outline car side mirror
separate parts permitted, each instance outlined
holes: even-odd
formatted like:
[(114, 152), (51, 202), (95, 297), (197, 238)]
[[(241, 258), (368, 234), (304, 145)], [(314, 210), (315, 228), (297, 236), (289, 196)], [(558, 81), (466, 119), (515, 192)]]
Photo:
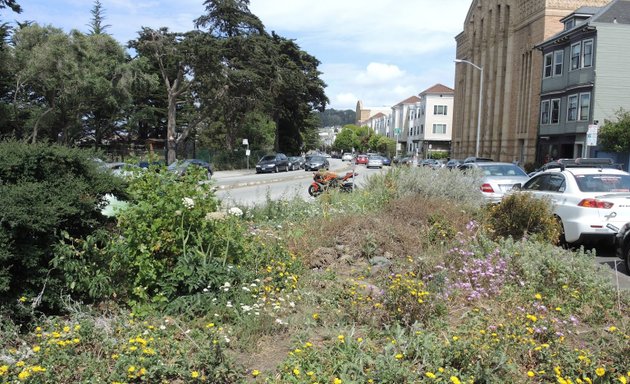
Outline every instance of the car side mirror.
[(522, 185), (521, 183), (517, 183), (512, 186), (512, 190), (514, 191), (518, 191), (522, 190)]

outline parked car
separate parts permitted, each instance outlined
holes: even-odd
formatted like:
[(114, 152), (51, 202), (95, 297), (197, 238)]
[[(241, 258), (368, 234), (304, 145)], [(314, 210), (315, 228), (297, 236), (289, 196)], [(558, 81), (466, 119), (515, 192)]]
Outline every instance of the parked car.
[(537, 198), (549, 199), (553, 206), (553, 212), (560, 222), (563, 230), (563, 240), (569, 243), (584, 243), (599, 239), (613, 243), (617, 230), (630, 221), (630, 174), (621, 170), (596, 166), (587, 167), (583, 165), (574, 167), (566, 166), (544, 170), (535, 175), (527, 182), (522, 185), (519, 190), (532, 193)]
[(615, 238), (615, 243), (616, 255), (623, 260), (625, 266), (626, 272), (630, 274), (630, 222), (622, 226), (619, 230)]
[(307, 171), (317, 171), (321, 169), (329, 170), (330, 165), (328, 160), (326, 157), (319, 155), (314, 155), (307, 158), (304, 169)]
[(400, 165), (405, 165), (409, 166), (413, 165), (413, 159), (414, 158), (407, 156), (397, 159), (399, 160), (394, 162)]
[(344, 153), (342, 156), (342, 161), (352, 161), (354, 158), (353, 154), (351, 153)]
[(507, 192), (512, 191), (515, 185), (519, 186), (524, 184), (530, 179), (523, 169), (512, 163), (496, 162), (470, 162), (459, 165), (459, 169), (464, 171), (477, 169), (482, 172), (482, 176), (480, 189), (486, 202), (492, 204), (499, 203)]
[(446, 168), (451, 169), (456, 169), (459, 165), (463, 163), (461, 160), (455, 159), (449, 159), (446, 164)]
[(212, 169), (209, 163), (205, 161), (197, 159), (188, 159), (184, 160), (176, 161), (170, 164), (167, 168), (169, 171), (174, 172), (181, 176), (185, 174), (188, 168), (192, 166), (195, 166), (203, 168), (207, 170), (208, 180), (212, 177), (213, 173)]
[(391, 166), (392, 162), (390, 158), (386, 156), (381, 156), (381, 157), (383, 161), (383, 165), (386, 166)]
[(366, 165), (368, 162), (368, 156), (366, 155), (358, 155), (355, 160), (356, 164), (361, 164)]
[(289, 168), (289, 161), (286, 155), (280, 153), (275, 154), (263, 156), (256, 165), (256, 173), (260, 173), (271, 172), (276, 173), (282, 170), (283, 171), (288, 172)]
[(490, 158), (478, 157), (472, 156), (464, 159), (463, 163), (467, 163), (486, 162), (494, 162), (494, 160)]
[(425, 167), (427, 167), (436, 168), (438, 163), (437, 160), (433, 159), (425, 159), (421, 161), (419, 165)]
[(381, 156), (377, 155), (373, 155), (368, 157), (368, 161), (366, 165), (367, 168), (377, 168), (381, 169), (383, 166), (383, 160)]
[(104, 167), (110, 171), (114, 175), (123, 177), (132, 176), (134, 171), (141, 170), (139, 166), (134, 164), (122, 162), (113, 162), (109, 163), (104, 163)]
[(289, 158), (288, 156), (289, 168), (291, 170), (298, 170), (304, 168), (304, 165), (306, 161), (303, 157), (299, 156), (290, 156)]

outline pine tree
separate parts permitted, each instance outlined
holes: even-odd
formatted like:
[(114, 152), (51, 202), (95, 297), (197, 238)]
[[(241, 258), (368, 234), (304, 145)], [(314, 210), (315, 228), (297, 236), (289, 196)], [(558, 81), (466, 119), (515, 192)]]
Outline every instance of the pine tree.
[(103, 25), (104, 19), (105, 19), (104, 15), (104, 11), (100, 2), (100, 0), (95, 0), (94, 5), (91, 11), (92, 17), (91, 21), (88, 25), (90, 28), (90, 34), (93, 35), (105, 34), (105, 29), (112, 25)]

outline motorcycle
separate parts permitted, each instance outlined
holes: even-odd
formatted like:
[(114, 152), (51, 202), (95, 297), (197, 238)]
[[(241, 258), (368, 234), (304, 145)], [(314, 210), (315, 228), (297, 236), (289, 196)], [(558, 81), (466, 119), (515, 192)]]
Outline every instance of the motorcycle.
[(308, 192), (310, 196), (316, 197), (329, 189), (338, 189), (343, 192), (352, 192), (354, 188), (354, 176), (358, 175), (358, 173), (350, 171), (340, 177), (336, 172), (329, 171), (324, 172), (314, 172), (313, 181), (308, 188)]

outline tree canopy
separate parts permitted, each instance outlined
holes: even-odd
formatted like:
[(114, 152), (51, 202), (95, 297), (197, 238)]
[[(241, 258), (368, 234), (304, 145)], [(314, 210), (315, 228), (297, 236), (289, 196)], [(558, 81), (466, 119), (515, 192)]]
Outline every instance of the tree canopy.
[[(76, 30), (66, 33), (56, 27), (27, 23), (12, 31), (5, 30), (10, 40), (0, 51), (0, 136), (27, 140), (59, 142), (69, 145), (107, 145), (113, 141), (143, 143), (150, 139), (164, 142), (170, 163), (189, 142), (200, 142), (210, 150), (230, 150), (240, 147), (243, 138), (252, 138), (252, 149), (273, 149), (293, 154), (311, 145), (318, 122), (314, 111), (323, 111), (328, 101), (324, 92), (326, 85), (320, 78), (319, 60), (301, 49), (293, 40), (266, 31), (260, 19), (249, 11), (249, 0), (205, 0), (205, 13), (195, 20), (196, 30), (177, 32), (162, 28), (141, 28), (137, 37), (124, 46), (106, 34), (105, 11), (100, 1), (95, 0), (90, 20), (86, 20), (88, 34)], [(14, 0), (0, 0), (0, 8), (20, 9)]]
[(607, 120), (606, 119), (604, 125), (598, 130), (598, 144), (601, 149), (608, 152), (620, 152), (625, 153), (630, 152), (630, 112), (623, 109), (621, 109), (616, 112), (617, 121)]

